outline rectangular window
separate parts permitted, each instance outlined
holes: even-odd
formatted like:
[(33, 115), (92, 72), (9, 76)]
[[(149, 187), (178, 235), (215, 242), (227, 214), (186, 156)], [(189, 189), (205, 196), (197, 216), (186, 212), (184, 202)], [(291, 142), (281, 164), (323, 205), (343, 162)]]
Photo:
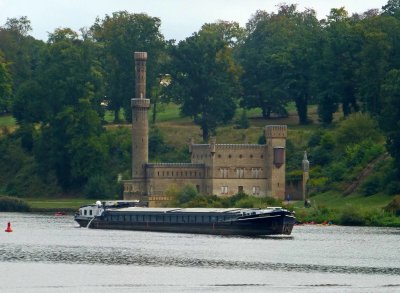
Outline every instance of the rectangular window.
[(236, 171), (237, 178), (244, 178), (244, 168), (237, 168)]
[(259, 195), (260, 193), (260, 187), (258, 186), (254, 186), (253, 185), (252, 190), (253, 195)]
[(220, 177), (223, 178), (228, 178), (229, 172), (228, 173), (228, 168), (220, 168)]
[(252, 168), (252, 177), (255, 178), (260, 178), (261, 176), (261, 168)]
[(221, 194), (227, 194), (228, 192), (228, 186), (221, 186)]

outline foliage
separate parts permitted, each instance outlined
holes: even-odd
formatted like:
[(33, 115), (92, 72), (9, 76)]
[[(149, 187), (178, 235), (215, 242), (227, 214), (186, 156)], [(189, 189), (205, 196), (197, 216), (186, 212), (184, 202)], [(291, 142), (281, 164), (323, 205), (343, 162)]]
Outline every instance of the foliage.
[(26, 202), (21, 199), (13, 197), (5, 196), (0, 196), (0, 211), (3, 212), (28, 212), (30, 211), (30, 207)]
[(109, 199), (118, 198), (118, 185), (116, 182), (115, 178), (110, 177), (105, 175), (96, 174), (90, 177), (85, 185), (83, 193), (86, 198), (95, 199)]
[(12, 78), (8, 69), (8, 65), (5, 61), (1, 49), (0, 51), (0, 113), (5, 112), (6, 112), (10, 109), (11, 103), (10, 98), (9, 98), (12, 92)]
[(366, 221), (362, 214), (360, 210), (352, 206), (349, 206), (344, 209), (340, 215), (339, 219), (339, 223), (342, 225), (353, 226), (361, 226), (365, 225)]
[(382, 86), (382, 94), (383, 98), (382, 107), (382, 115), (380, 118), (380, 124), (386, 135), (386, 140), (387, 148), (389, 152), (395, 160), (395, 167), (397, 170), (397, 178), (400, 179), (400, 88), (399, 84), (400, 80), (400, 70), (391, 70), (387, 75), (385, 81)]
[(231, 120), (235, 114), (236, 104), (236, 100), (240, 92), (239, 77), (241, 73), (241, 68), (234, 62), (231, 44), (234, 40), (235, 36), (229, 28), (238, 25), (234, 23), (229, 24), (222, 22), (217, 23), (203, 25), (200, 31), (180, 42), (176, 47), (172, 49), (172, 65), (171, 63), (172, 75), (171, 90), (173, 93), (175, 101), (181, 106), (181, 111), (182, 115), (192, 117), (194, 122), (201, 127), (203, 134), (203, 140), (207, 141), (210, 135), (215, 134), (215, 131), (218, 126)]
[(336, 130), (336, 139), (338, 147), (343, 147), (351, 145), (358, 144), (366, 140), (370, 140), (375, 142), (379, 142), (384, 141), (380, 130), (378, 124), (375, 119), (368, 114), (358, 113), (349, 115), (346, 119), (341, 122)]
[(21, 197), (28, 196), (48, 196), (60, 193), (60, 189), (57, 185), (57, 182), (53, 172), (48, 172), (46, 176), (40, 176), (38, 165), (30, 154), (21, 147), (21, 139), (18, 133), (15, 134), (7, 136), (0, 139), (0, 161), (2, 162), (0, 165), (0, 190), (7, 194)]
[(250, 124), (250, 123), (247, 116), (246, 109), (242, 109), (242, 112), (239, 119), (236, 122), (236, 128), (241, 129), (245, 129), (249, 128)]
[(239, 50), (239, 56), (245, 72), (242, 81), (244, 89), (243, 105), (249, 108), (261, 107), (264, 119), (270, 118), (271, 113), (285, 114), (285, 105), (291, 100), (295, 101), (298, 112), (300, 123), (304, 124), (308, 122), (307, 115), (307, 105), (312, 93), (311, 83), (312, 79), (312, 62), (316, 56), (316, 43), (319, 36), (319, 24), (314, 10), (297, 11), (296, 5), (281, 4), (278, 9), (278, 13), (268, 13), (264, 11), (258, 11), (247, 24), (247, 36)]
[(103, 61), (102, 65), (105, 71), (106, 85), (106, 96), (110, 103), (108, 108), (114, 111), (114, 118), (115, 122), (119, 122), (119, 111), (122, 106), (125, 110), (126, 117), (129, 122), (131, 117), (130, 99), (135, 91), (134, 63), (133, 52), (138, 51), (148, 52), (147, 81), (147, 92), (151, 93), (150, 89), (159, 86), (158, 76), (162, 59), (162, 54), (166, 44), (160, 30), (161, 22), (159, 18), (149, 16), (145, 14), (133, 14), (126, 11), (119, 11), (106, 16), (102, 19), (98, 17), (89, 32), (102, 48)]
[(400, 195), (397, 195), (384, 209), (385, 211), (390, 212), (396, 215), (396, 216), (400, 216)]
[(316, 65), (315, 69), (318, 76), (315, 81), (315, 85), (317, 93), (318, 107), (318, 115), (323, 124), (327, 125), (332, 123), (333, 119), (333, 115), (338, 109), (341, 102), (344, 117), (354, 111), (358, 111), (359, 107), (357, 103), (355, 94), (356, 92), (355, 77), (357, 69), (356, 55), (359, 49), (359, 38), (355, 31), (354, 25), (356, 22), (354, 18), (348, 16), (348, 12), (343, 8), (332, 8), (326, 19), (322, 21), (324, 29), (321, 33), (321, 42), (320, 55), (316, 61)]
[(180, 189), (178, 186), (171, 186), (166, 193), (171, 199), (167, 206), (176, 207), (197, 207), (230, 208), (234, 207), (239, 208), (265, 208), (268, 206), (282, 206), (282, 202), (276, 199), (269, 197), (259, 197), (250, 196), (244, 193), (239, 193), (229, 197), (219, 197), (215, 195), (207, 195), (199, 194), (194, 186), (190, 185), (186, 185)]
[[(0, 26), (0, 50), (4, 55), (4, 61), (7, 65), (7, 69), (11, 76), (11, 87), (15, 90), (7, 95), (5, 100), (1, 95), (1, 89), (0, 92), (0, 111), (10, 112), (15, 97), (16, 89), (19, 89), (20, 85), (33, 77), (39, 62), (40, 51), (44, 44), (42, 41), (37, 40), (27, 34), (32, 30), (29, 19), (25, 16), (18, 18), (8, 18), (4, 26)], [(0, 59), (0, 67), (4, 66), (4, 62), (1, 66), (2, 61)], [(1, 97), (4, 100), (1, 102)]]

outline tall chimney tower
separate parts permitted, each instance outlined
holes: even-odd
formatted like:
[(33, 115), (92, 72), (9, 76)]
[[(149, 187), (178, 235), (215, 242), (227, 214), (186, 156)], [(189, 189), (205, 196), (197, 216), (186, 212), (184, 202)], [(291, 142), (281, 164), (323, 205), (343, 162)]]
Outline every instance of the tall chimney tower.
[(131, 99), (132, 115), (132, 178), (136, 183), (136, 192), (145, 195), (146, 193), (146, 171), (145, 167), (148, 162), (148, 110), (150, 106), (150, 100), (146, 98), (146, 70), (147, 52), (134, 52), (135, 66), (135, 98)]

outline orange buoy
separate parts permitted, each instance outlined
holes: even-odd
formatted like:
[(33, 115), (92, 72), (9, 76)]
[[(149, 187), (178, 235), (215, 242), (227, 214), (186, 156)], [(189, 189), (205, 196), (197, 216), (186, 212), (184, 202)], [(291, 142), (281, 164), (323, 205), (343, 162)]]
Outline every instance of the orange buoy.
[(14, 230), (11, 229), (11, 225), (9, 221), (6, 229), (5, 232), (11, 232)]

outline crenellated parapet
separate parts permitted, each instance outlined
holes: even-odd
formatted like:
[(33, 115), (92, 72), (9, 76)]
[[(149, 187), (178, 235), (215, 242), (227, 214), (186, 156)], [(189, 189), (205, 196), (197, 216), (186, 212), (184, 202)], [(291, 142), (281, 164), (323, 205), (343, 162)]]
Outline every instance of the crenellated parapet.
[(265, 145), (255, 144), (217, 144), (216, 147), (217, 150), (234, 150), (251, 149), (261, 149), (265, 147)]
[(131, 99), (131, 107), (134, 108), (146, 108), (146, 109), (150, 107), (150, 99)]
[(265, 128), (265, 135), (266, 139), (273, 138), (287, 138), (287, 126), (285, 125), (267, 125)]
[(204, 166), (204, 164), (186, 163), (150, 163), (146, 165), (148, 168), (161, 167), (169, 168), (173, 167), (174, 168), (178, 167), (183, 168), (203, 168)]
[(147, 59), (147, 52), (134, 52), (134, 59), (137, 61), (146, 61)]

